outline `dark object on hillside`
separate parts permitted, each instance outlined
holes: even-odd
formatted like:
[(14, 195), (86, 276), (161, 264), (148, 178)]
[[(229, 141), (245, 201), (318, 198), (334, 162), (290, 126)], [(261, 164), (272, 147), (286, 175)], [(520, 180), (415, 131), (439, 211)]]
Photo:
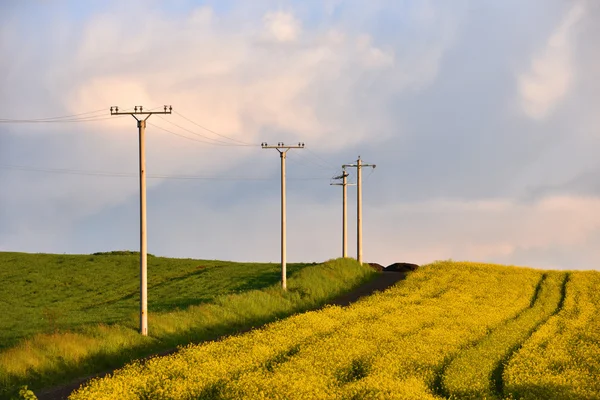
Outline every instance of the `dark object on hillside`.
[(369, 266), (375, 270), (380, 272), (384, 270), (385, 266), (384, 268), (381, 264), (375, 263), (368, 263)]
[(419, 265), (410, 263), (405, 263), (397, 262), (399, 263), (394, 263), (388, 266), (384, 269), (385, 271), (404, 272), (409, 272), (417, 270), (419, 267)]

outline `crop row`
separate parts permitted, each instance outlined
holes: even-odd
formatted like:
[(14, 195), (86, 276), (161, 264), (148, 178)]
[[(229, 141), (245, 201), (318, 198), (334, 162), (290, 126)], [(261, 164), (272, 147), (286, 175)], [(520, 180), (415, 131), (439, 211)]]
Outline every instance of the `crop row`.
[(600, 273), (593, 271), (571, 273), (566, 289), (566, 297), (563, 309), (538, 330), (532, 336), (515, 355), (511, 360), (504, 372), (505, 391), (516, 398), (529, 399), (600, 399)]
[(110, 399), (167, 398), (172, 399), (209, 398), (349, 398), (353, 397), (419, 399), (436, 398), (436, 380), (442, 367), (462, 351), (529, 310), (543, 273), (539, 271), (467, 263), (437, 262), (412, 273), (405, 281), (391, 289), (344, 308), (332, 307), (295, 316), (269, 325), (261, 329), (220, 341), (185, 347), (174, 355), (132, 364), (108, 377), (96, 380), (72, 394), (71, 399)]
[(566, 277), (565, 273), (556, 272), (545, 274), (538, 287), (535, 298), (530, 307), (526, 309), (513, 319), (507, 321), (473, 346), (466, 349), (450, 362), (444, 372), (443, 379), (443, 391), (453, 397), (463, 399), (490, 399), (502, 397), (503, 386), (502, 375), (504, 364), (509, 358), (514, 349), (524, 342), (539, 325), (547, 320), (560, 304), (563, 295), (562, 290)]

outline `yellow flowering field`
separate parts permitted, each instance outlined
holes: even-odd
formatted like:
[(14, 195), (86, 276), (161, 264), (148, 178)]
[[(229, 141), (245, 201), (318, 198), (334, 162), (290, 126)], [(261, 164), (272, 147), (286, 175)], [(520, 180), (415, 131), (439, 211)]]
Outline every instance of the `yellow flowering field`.
[[(523, 356), (524, 350), (543, 329), (565, 313), (559, 311), (564, 302), (567, 311), (571, 300), (563, 294), (573, 294), (577, 274), (462, 262), (442, 261), (422, 267), (392, 288), (364, 299), (348, 307), (331, 306), (320, 310), (296, 315), (247, 333), (215, 342), (187, 346), (175, 354), (129, 365), (110, 376), (92, 381), (71, 395), (71, 399), (360, 399), (502, 398), (514, 392), (510, 379), (525, 373), (513, 367), (514, 359), (521, 357), (527, 362), (530, 355)], [(598, 307), (597, 297), (582, 289), (575, 302)], [(600, 335), (592, 332), (597, 341)]]
[(494, 398), (496, 393), (503, 393), (503, 387), (502, 375), (505, 361), (509, 359), (514, 349), (526, 340), (537, 327), (546, 320), (555, 312), (562, 298), (562, 289), (566, 281), (566, 274), (558, 272), (544, 274), (536, 291), (536, 295), (532, 300), (531, 307), (526, 309), (514, 318), (507, 321), (474, 345), (464, 350), (455, 358), (451, 360), (443, 372), (443, 391), (458, 398), (471, 399)]
[(571, 272), (566, 288), (566, 295), (563, 309), (554, 316), (530, 338), (509, 362), (503, 376), (506, 386), (506, 391), (514, 397), (526, 399), (600, 399), (600, 273), (595, 271)]

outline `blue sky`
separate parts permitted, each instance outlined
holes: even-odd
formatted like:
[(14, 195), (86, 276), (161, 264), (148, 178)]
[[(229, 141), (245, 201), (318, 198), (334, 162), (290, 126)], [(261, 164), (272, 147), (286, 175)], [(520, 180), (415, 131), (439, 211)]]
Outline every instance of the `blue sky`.
[[(103, 110), (91, 115), (108, 116), (109, 106), (154, 108), (171, 103), (178, 114), (150, 118), (147, 133), (147, 170), (154, 178), (148, 180), (149, 252), (164, 256), (275, 262), (279, 259), (279, 159), (275, 151), (261, 150), (260, 142), (306, 142), (306, 149), (289, 151), (288, 168), (288, 257), (289, 261), (323, 261), (341, 253), (341, 189), (328, 185), (342, 164), (355, 161), (358, 155), (378, 168), (364, 173), (364, 260), (386, 264), (397, 261), (424, 263), (444, 259), (495, 262), (545, 268), (600, 269), (600, 163), (596, 154), (600, 144), (600, 49), (600, 4), (592, 0), (466, 1), (202, 1), (169, 2), (4, 2), (0, 7), (0, 118), (19, 119), (51, 117)], [(0, 250), (37, 252), (78, 253), (138, 248), (137, 130), (133, 118), (116, 117), (83, 123), (0, 124)], [(224, 140), (190, 120), (222, 135), (257, 146), (212, 146), (193, 133)], [(350, 254), (355, 254), (355, 190), (349, 189)]]

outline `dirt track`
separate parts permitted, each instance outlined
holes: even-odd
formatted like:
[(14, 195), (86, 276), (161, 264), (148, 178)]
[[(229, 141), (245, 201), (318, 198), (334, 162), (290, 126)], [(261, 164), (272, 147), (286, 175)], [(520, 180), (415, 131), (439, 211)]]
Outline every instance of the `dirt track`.
[[(327, 303), (331, 305), (347, 306), (363, 297), (368, 296), (377, 291), (383, 291), (406, 277), (406, 273), (398, 272), (383, 271), (371, 281), (357, 288), (352, 291), (333, 300)], [(103, 373), (78, 379), (65, 385), (38, 391), (35, 393), (39, 400), (60, 400), (67, 399), (71, 392), (78, 388), (84, 383), (93, 378), (100, 377), (112, 372), (113, 371), (107, 371)], [(176, 349), (159, 353), (159, 355), (165, 355), (173, 353)]]
[(406, 277), (406, 273), (398, 272), (382, 271), (376, 278), (369, 282), (344, 295), (340, 296), (327, 304), (346, 306), (356, 301), (365, 296), (368, 296), (377, 291), (383, 291)]

